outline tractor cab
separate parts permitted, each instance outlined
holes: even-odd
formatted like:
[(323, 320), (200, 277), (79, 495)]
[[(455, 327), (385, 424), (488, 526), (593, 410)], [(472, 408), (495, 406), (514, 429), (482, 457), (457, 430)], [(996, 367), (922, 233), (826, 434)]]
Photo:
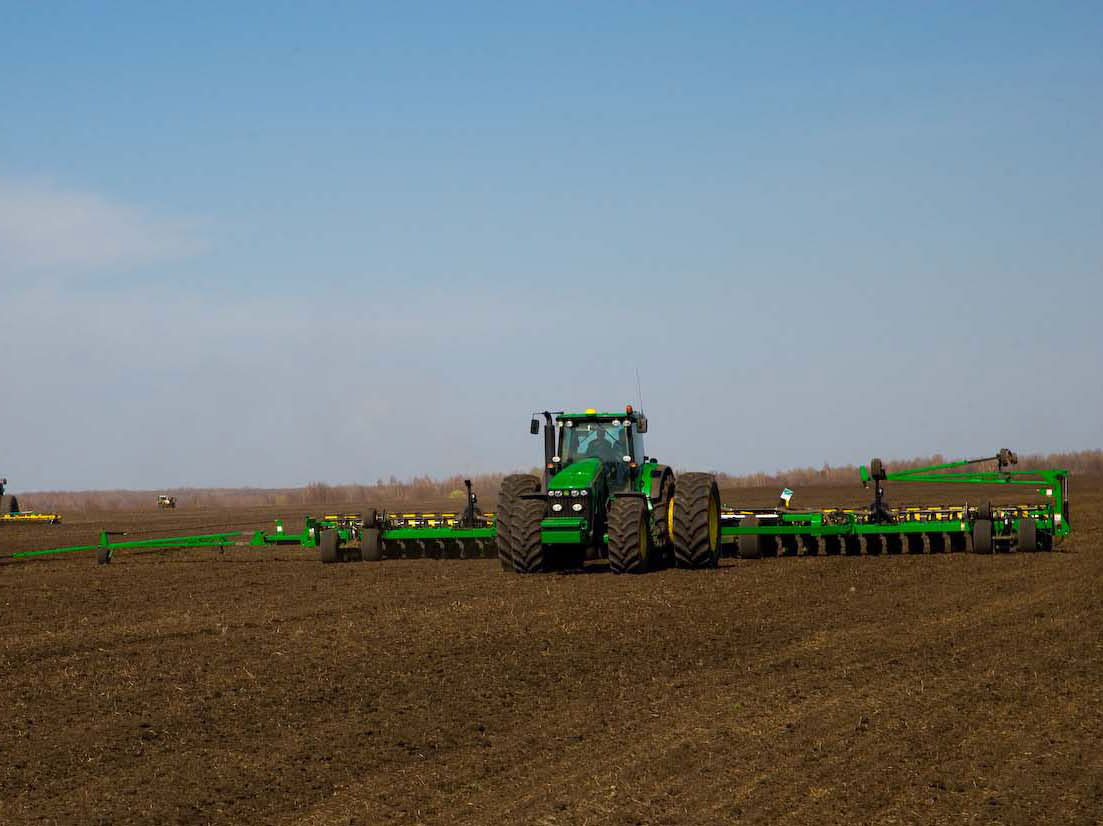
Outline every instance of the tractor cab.
[(556, 417), (557, 451), (552, 458), (553, 470), (560, 469), (549, 480), (549, 487), (553, 487), (557, 479), (565, 470), (572, 469), (572, 482), (582, 468), (576, 466), (586, 463), (593, 469), (589, 477), (596, 480), (597, 472), (601, 473), (609, 492), (618, 492), (631, 488), (634, 472), (643, 461), (644, 454), (643, 439), (638, 427), (638, 419), (630, 410), (623, 414), (607, 414), (589, 410), (581, 414), (561, 414)]

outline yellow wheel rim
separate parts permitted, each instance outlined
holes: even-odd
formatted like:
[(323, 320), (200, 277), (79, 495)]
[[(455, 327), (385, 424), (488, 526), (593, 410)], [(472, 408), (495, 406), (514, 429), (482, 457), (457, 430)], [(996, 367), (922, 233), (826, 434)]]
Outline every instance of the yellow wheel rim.
[(674, 511), (675, 495), (672, 495), (667, 506), (667, 517), (668, 537), (670, 541), (673, 541), (674, 535)]

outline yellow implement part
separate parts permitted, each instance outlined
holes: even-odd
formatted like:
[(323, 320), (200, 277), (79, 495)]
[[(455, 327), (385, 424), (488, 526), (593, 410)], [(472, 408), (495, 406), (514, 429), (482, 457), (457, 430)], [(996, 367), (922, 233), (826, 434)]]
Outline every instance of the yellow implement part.
[(24, 513), (15, 513), (13, 514), (4, 514), (0, 515), (0, 521), (5, 522), (28, 522), (54, 524), (60, 523), (62, 518), (60, 514)]

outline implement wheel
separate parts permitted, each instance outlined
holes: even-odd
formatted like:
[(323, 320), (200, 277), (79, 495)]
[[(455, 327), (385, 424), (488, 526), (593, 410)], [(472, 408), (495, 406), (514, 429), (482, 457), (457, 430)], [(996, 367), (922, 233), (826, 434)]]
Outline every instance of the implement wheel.
[(547, 562), (541, 534), (541, 524), (546, 512), (546, 502), (542, 499), (521, 499), (516, 502), (511, 514), (514, 523), (513, 536), (513, 568), (517, 573), (524, 574), (540, 573), (546, 570)]
[(991, 520), (978, 519), (974, 524), (973, 529), (972, 536), (973, 552), (979, 554), (991, 554), (993, 551), (993, 524)]
[(672, 506), (673, 537), (676, 566), (697, 569), (717, 566), (720, 552), (720, 499), (717, 485), (713, 476), (705, 473), (683, 473), (676, 478), (676, 490)]
[(19, 507), (17, 499), (14, 495), (4, 495), (0, 497), (0, 514), (7, 514), (19, 512)]
[(502, 569), (509, 571), (515, 570), (514, 559), (516, 542), (513, 531), (514, 522), (513, 516), (523, 494), (536, 493), (540, 488), (540, 480), (533, 476), (516, 474), (504, 477), (500, 488), (497, 508), (496, 525), (496, 539), (497, 553)]
[(340, 561), (339, 544), (339, 538), (336, 531), (332, 530), (325, 530), (320, 533), (319, 538), (319, 555), (321, 562), (328, 564), (334, 563)]
[[(738, 554), (740, 558), (749, 559), (756, 559), (761, 558), (762, 554), (761, 542), (762, 536), (755, 534), (739, 534), (737, 542)], [(759, 522), (758, 517), (744, 517), (740, 523), (739, 527), (753, 528), (758, 526)]]
[(608, 553), (610, 569), (614, 574), (630, 573), (635, 574), (646, 572), (650, 568), (651, 546), (650, 526), (647, 504), (641, 499), (630, 497), (620, 497), (611, 502), (608, 513)]
[(1039, 549), (1037, 523), (1032, 519), (1024, 517), (1019, 520), (1019, 526), (1017, 542), (1017, 549), (1020, 551), (1033, 552)]
[(364, 528), (361, 533), (361, 557), (362, 561), (378, 561), (383, 558), (383, 554), (381, 538), (381, 534), (379, 530), (375, 528)]

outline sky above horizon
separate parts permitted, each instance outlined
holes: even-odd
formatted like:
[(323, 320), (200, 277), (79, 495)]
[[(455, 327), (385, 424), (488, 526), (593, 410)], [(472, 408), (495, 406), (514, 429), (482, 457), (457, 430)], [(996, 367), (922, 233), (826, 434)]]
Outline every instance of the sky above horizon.
[(895, 457), (1073, 450), (1103, 447), (1103, 7), (1096, 3), (351, 3), (0, 3), (0, 472), (15, 490), (339, 483), (527, 468), (539, 463), (541, 444), (526, 429), (531, 410), (639, 405), (636, 370), (650, 421), (647, 450), (677, 468), (744, 473)]

